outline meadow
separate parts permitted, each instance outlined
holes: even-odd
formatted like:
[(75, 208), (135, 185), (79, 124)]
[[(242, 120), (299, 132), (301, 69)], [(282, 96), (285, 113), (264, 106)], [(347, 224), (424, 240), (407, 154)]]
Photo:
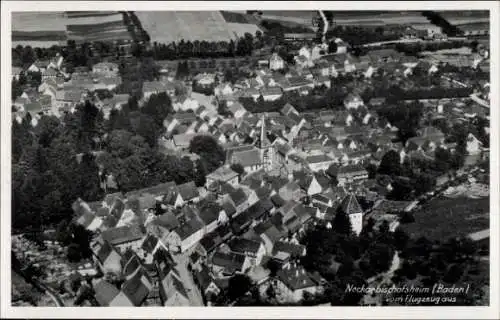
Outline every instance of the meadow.
[(402, 228), (410, 235), (417, 238), (421, 236), (424, 236), (431, 240), (443, 240), (457, 236), (464, 236), (472, 232), (480, 231), (489, 227), (489, 197), (478, 199), (472, 199), (465, 197), (451, 199), (445, 198), (437, 198), (424, 205), (421, 209), (414, 212), (415, 222), (408, 224), (403, 224)]

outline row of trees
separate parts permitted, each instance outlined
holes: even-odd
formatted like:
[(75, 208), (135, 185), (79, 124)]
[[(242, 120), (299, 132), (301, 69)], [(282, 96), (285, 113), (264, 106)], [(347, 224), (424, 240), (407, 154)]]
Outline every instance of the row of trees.
[(167, 44), (153, 42), (151, 49), (152, 55), (155, 60), (172, 60), (194, 58), (218, 58), (225, 57), (248, 56), (252, 54), (253, 50), (261, 48), (271, 40), (262, 34), (262, 32), (257, 31), (255, 36), (247, 32), (243, 37), (239, 37), (236, 41), (232, 40), (226, 41), (211, 41), (201, 40), (187, 41), (183, 39)]

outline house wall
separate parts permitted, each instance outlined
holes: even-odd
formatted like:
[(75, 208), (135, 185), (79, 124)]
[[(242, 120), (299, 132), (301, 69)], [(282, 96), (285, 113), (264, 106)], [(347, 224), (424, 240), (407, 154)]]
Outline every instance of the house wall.
[(202, 228), (194, 233), (190, 236), (182, 241), (181, 244), (181, 251), (184, 252), (196, 244), (202, 239), (205, 234), (204, 232), (204, 228)]
[(314, 178), (311, 183), (307, 191), (308, 196), (309, 195), (312, 195), (320, 193), (322, 191), (322, 187), (321, 186), (316, 179), (317, 178)]
[(265, 102), (266, 101), (274, 101), (279, 99), (282, 95), (283, 94), (276, 94), (274, 95), (267, 95), (263, 96)]
[(281, 293), (286, 300), (290, 302), (298, 302), (302, 300), (303, 298), (304, 292), (308, 292), (313, 295), (317, 293), (318, 291), (318, 287), (310, 287), (301, 289), (293, 290), (292, 290), (285, 285), (282, 281), (278, 280), (276, 283), (277, 288)]
[(127, 249), (130, 248), (134, 251), (137, 251), (140, 247), (142, 243), (142, 239), (141, 238), (136, 240), (123, 243), (115, 245), (116, 248), (122, 252), (123, 252)]
[(178, 292), (176, 292), (165, 302), (164, 306), (190, 306), (190, 301), (185, 297)]
[(354, 214), (350, 214), (349, 217), (350, 222), (354, 233), (357, 235), (359, 235), (362, 229), (363, 220), (362, 216), (364, 215), (361, 213), (358, 213)]
[(309, 164), (309, 168), (314, 172), (315, 172), (323, 170), (328, 170), (329, 166), (335, 162), (333, 161), (324, 161), (326, 162), (310, 163)]
[(168, 250), (173, 252), (177, 252), (178, 248), (181, 244), (181, 240), (178, 234), (174, 231), (172, 231), (165, 236), (160, 239), (160, 240), (164, 246), (168, 248)]
[(121, 259), (120, 255), (115, 251), (112, 251), (103, 264), (98, 263), (100, 268), (103, 273), (111, 273), (120, 274), (121, 272), (121, 262), (120, 264)]
[(121, 307), (125, 306), (129, 307), (133, 306), (133, 304), (127, 296), (121, 291), (120, 292), (110, 303), (109, 306), (112, 307)]

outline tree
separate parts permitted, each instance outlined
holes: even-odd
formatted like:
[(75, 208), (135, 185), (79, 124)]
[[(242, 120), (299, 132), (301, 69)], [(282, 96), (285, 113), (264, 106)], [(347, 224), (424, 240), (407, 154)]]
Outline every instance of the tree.
[(423, 174), (419, 174), (415, 180), (414, 184), (415, 188), (415, 194), (418, 196), (423, 194), (432, 190), (436, 183), (436, 177), (430, 174), (422, 173)]
[(275, 277), (277, 273), (281, 268), (281, 264), (275, 260), (274, 259), (270, 259), (266, 264), (266, 268), (270, 270), (270, 275), (271, 277)]
[(335, 41), (330, 41), (328, 45), (328, 53), (336, 53), (338, 48), (338, 47)]
[(21, 96), (24, 90), (23, 91), (23, 87), (20, 82), (14, 78), (15, 79), (12, 79), (11, 87), (12, 97), (12, 101), (15, 101), (17, 97)]
[(204, 162), (200, 159), (199, 158), (196, 162), (194, 178), (194, 181), (197, 187), (200, 187), (205, 185), (206, 181), (207, 170)]
[(201, 160), (205, 162), (207, 173), (211, 173), (212, 172), (223, 164), (225, 160), (225, 153), (223, 149), (212, 136), (206, 135), (197, 135), (191, 140), (189, 148), (190, 152), (198, 154), (201, 158)]
[(379, 166), (378, 171), (380, 174), (385, 174), (393, 176), (395, 175), (399, 175), (401, 171), (400, 164), (400, 157), (396, 151), (394, 150), (390, 150), (383, 156), (381, 162)]
[(173, 112), (171, 100), (169, 96), (164, 92), (159, 93), (151, 95), (149, 99), (141, 109), (141, 112), (150, 116), (154, 119), (157, 125), (158, 130), (163, 124), (163, 122), (168, 115)]
[(232, 301), (236, 300), (246, 294), (250, 289), (252, 285), (252, 282), (250, 278), (246, 275), (240, 274), (236, 274), (229, 279), (228, 293), (227, 294), (230, 301)]
[(400, 220), (402, 224), (407, 224), (415, 222), (415, 218), (413, 214), (410, 212), (404, 212), (402, 215)]
[(134, 190), (139, 189), (145, 186), (145, 178), (146, 167), (140, 157), (136, 155), (132, 155), (123, 160), (117, 171), (116, 177), (116, 181), (121, 190), (126, 191)]
[(67, 249), (67, 257), (70, 262), (77, 262), (81, 260), (81, 258), (80, 247), (75, 243), (73, 243), (69, 245)]
[(401, 250), (405, 250), (410, 239), (408, 235), (404, 231), (401, 227), (398, 227), (394, 232), (393, 236), (396, 249)]
[(241, 164), (237, 163), (232, 163), (234, 164), (231, 164), (230, 168), (237, 173), (240, 177), (245, 173), (245, 169), (244, 168)]
[(157, 125), (154, 120), (150, 115), (141, 113), (136, 111), (130, 113), (130, 119), (132, 130), (138, 135), (144, 138), (151, 148), (155, 148), (157, 145), (158, 139), (161, 132), (157, 127)]

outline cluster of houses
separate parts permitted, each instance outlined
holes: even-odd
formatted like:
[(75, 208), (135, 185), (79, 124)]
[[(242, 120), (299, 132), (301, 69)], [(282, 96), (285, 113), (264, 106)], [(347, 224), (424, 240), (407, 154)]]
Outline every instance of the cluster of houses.
[[(385, 72), (400, 72), (402, 77), (409, 76), (417, 65), (424, 63), (429, 73), (435, 72), (438, 66), (402, 55), (393, 50), (375, 50), (359, 58), (343, 52), (325, 57), (318, 48), (303, 47), (295, 58), (296, 65), (285, 72), (286, 64), (279, 55), (273, 54), (266, 65), (257, 69), (252, 77), (240, 79), (233, 84), (225, 81), (215, 85), (220, 75), (202, 73), (194, 78), (198, 85), (215, 87), (212, 97), (190, 91), (190, 82), (179, 83), (167, 69), (159, 81), (144, 81), (142, 104), (154, 94), (165, 93), (173, 99), (173, 113), (163, 120), (164, 131), (159, 142), (165, 149), (193, 157), (188, 151), (191, 140), (197, 135), (210, 135), (223, 147), (226, 157), (224, 164), (206, 176), (206, 184), (198, 188), (193, 181), (178, 185), (171, 181), (135, 191), (109, 193), (100, 201), (88, 203), (81, 198), (74, 202), (75, 222), (96, 234), (92, 246), (95, 266), (103, 276), (94, 282), (95, 299), (102, 306), (138, 306), (147, 305), (180, 306), (198, 305), (198, 293), (206, 305), (227, 288), (230, 278), (237, 274), (247, 274), (257, 285), (272, 286), (284, 302), (299, 302), (306, 291), (313, 295), (322, 291), (324, 280), (317, 274), (306, 271), (297, 261), (306, 254), (306, 249), (297, 239), (309, 226), (323, 220), (330, 229), (335, 215), (342, 211), (348, 216), (355, 234), (361, 233), (367, 213), (357, 200), (359, 195), (371, 201), (382, 220), (389, 220), (391, 231), (398, 225), (396, 215), (387, 215), (385, 195), (392, 190), (391, 179), (373, 179), (366, 168), (369, 163), (378, 166), (387, 152), (396, 151), (402, 162), (416, 158), (432, 160), (438, 147), (454, 151), (455, 144), (445, 142), (445, 134), (433, 126), (426, 126), (404, 144), (396, 142), (398, 129), (374, 111), (375, 107), (385, 104), (385, 98), (375, 98), (365, 102), (361, 96), (362, 88), (354, 88), (343, 102), (343, 108), (301, 112), (287, 102), (279, 112), (253, 113), (245, 109), (239, 98), (269, 101), (280, 99), (285, 92), (292, 91), (307, 94), (317, 86), (333, 86), (332, 79), (342, 73), (361, 73), (367, 80), (379, 69)], [(86, 98), (86, 94), (102, 89), (113, 91), (120, 82), (117, 64), (104, 62), (94, 65), (92, 70), (77, 70), (68, 78), (60, 68), (62, 62), (60, 57), (57, 64), (52, 63), (42, 72), (43, 80), (37, 92), (26, 92), (13, 103), (21, 112), (53, 114), (70, 109)], [(107, 117), (112, 109), (118, 109), (129, 100), (129, 94), (116, 94), (110, 97), (96, 100), (96, 104)], [(467, 151), (471, 156), (480, 153), (483, 147), (474, 135), (468, 134)], [(444, 116), (451, 109), (437, 101), (433, 115)], [(267, 265), (272, 260), (282, 266), (272, 278)], [(475, 118), (478, 111), (459, 109), (462, 113), (456, 117)], [(399, 211), (410, 210), (412, 203), (392, 203)], [(226, 114), (218, 114), (221, 103), (227, 108)], [(236, 163), (245, 171), (239, 174), (233, 170)], [(187, 93), (180, 94), (179, 86), (188, 87)], [(42, 68), (40, 62), (31, 68)]]
[[(68, 112), (73, 112), (77, 104), (81, 103), (90, 98), (90, 94), (99, 90), (113, 92), (121, 83), (118, 64), (109, 62), (103, 62), (93, 65), (91, 69), (84, 67), (78, 67), (71, 73), (67, 73), (63, 65), (63, 57), (59, 55), (50, 60), (38, 60), (25, 70), (18, 67), (12, 67), (12, 77), (18, 79), (22, 74), (27, 75), (31, 73), (41, 73), (41, 84), (36, 88), (28, 88), (12, 102), (16, 110), (13, 114), (18, 122), (29, 112), (33, 124), (35, 127), (41, 115), (53, 115), (59, 117)], [(107, 115), (112, 108), (118, 108), (128, 101), (128, 95), (118, 95), (100, 100), (97, 96), (96, 103)]]

